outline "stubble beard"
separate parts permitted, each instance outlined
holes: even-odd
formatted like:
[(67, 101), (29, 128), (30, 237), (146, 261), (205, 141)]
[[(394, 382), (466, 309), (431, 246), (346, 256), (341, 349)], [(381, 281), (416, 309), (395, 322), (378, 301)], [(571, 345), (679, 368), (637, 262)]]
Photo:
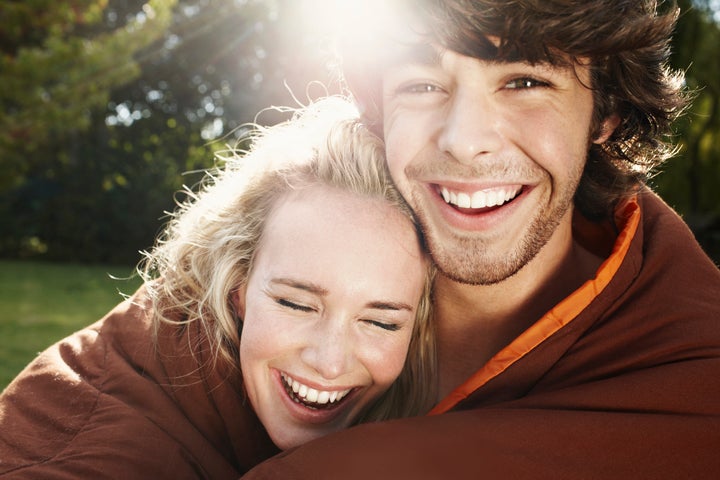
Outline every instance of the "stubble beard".
[(510, 251), (492, 253), (491, 241), (467, 236), (453, 235), (449, 242), (443, 242), (436, 233), (432, 225), (423, 214), (421, 209), (415, 209), (429, 248), (431, 256), (438, 269), (443, 275), (456, 282), (472, 285), (491, 285), (499, 283), (513, 276), (534, 259), (551, 238), (562, 220), (572, 207), (575, 190), (579, 181), (578, 175), (575, 184), (565, 186), (554, 206), (550, 205), (538, 212), (521, 238)]

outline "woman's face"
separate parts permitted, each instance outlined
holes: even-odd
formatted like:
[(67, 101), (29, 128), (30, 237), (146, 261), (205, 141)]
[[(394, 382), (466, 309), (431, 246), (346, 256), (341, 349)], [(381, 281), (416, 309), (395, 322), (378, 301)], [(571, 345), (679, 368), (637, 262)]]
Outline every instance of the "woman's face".
[(329, 187), (313, 187), (281, 197), (268, 220), (248, 282), (238, 294), (238, 305), (243, 324), (240, 347), (240, 360), (247, 393), (259, 418), (278, 447), (286, 449), (348, 426), (393, 383), (403, 368), (426, 275), (426, 264), (410, 220), (382, 201), (370, 199)]

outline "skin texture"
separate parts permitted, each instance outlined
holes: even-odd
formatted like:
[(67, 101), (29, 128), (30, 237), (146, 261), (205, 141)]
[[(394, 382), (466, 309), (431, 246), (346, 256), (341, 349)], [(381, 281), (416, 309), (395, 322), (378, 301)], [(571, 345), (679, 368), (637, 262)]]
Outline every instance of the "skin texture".
[[(586, 65), (564, 68), (518, 62), (489, 62), (437, 49), (408, 55), (406, 59), (389, 68), (383, 78), (384, 133), (389, 167), (394, 181), (419, 218), (433, 258), (441, 272), (436, 281), (436, 301), (440, 343), (441, 395), (446, 394), (547, 310), (593, 275), (600, 261), (574, 243), (572, 233), (573, 196), (584, 168), (589, 144), (605, 142), (617, 121), (606, 119), (599, 138), (590, 138), (593, 104)], [(482, 208), (467, 208), (474, 197)]]
[[(573, 196), (585, 163), (592, 112), (592, 92), (579, 82), (588, 78), (585, 69), (579, 69), (579, 80), (573, 70), (513, 63), (504, 64), (484, 62), (451, 52), (443, 52), (439, 64), (407, 65), (392, 69), (385, 76), (384, 88), (385, 136), (390, 167), (394, 178), (416, 212), (420, 212), (435, 260), (444, 273), (456, 280), (474, 284), (489, 284), (504, 280), (529, 262), (549, 240), (561, 244), (568, 241), (569, 214)], [(441, 186), (458, 193), (498, 192), (516, 197), (501, 208), (459, 211), (448, 207), (439, 194)]]
[[(238, 304), (243, 324), (240, 348), (241, 367), (248, 397), (274, 443), (282, 449), (290, 448), (331, 432), (346, 428), (392, 384), (403, 368), (415, 318), (415, 310), (423, 290), (426, 268), (414, 228), (409, 219), (380, 200), (370, 199), (328, 187), (319, 186), (293, 192), (279, 200), (270, 217), (247, 284), (239, 293)], [(286, 389), (285, 375), (318, 393), (299, 392), (311, 400), (345, 395), (333, 408), (309, 408), (296, 401), (297, 397)]]

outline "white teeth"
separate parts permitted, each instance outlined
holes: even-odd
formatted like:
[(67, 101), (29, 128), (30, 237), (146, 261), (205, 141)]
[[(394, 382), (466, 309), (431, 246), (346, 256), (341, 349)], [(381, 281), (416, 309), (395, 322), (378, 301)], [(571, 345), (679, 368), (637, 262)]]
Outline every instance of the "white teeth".
[(482, 191), (478, 191), (473, 194), (472, 201), (472, 205), (486, 205), (487, 203), (487, 197), (486, 193)]
[(470, 208), (471, 206), (471, 199), (469, 195), (465, 193), (459, 193), (457, 196), (457, 205), (462, 208)]
[(289, 388), (300, 398), (307, 402), (322, 404), (333, 403), (339, 401), (347, 395), (352, 389), (348, 389), (340, 391), (336, 390), (332, 391), (318, 390), (304, 385), (293, 379), (284, 373), (281, 373), (281, 377)]
[(493, 191), (489, 191), (487, 195), (487, 203), (486, 203), (488, 207), (498, 205), (497, 192)]
[(514, 198), (519, 194), (522, 188), (521, 186), (506, 187), (476, 191), (471, 194), (464, 192), (454, 192), (445, 187), (441, 187), (440, 192), (445, 202), (463, 208), (471, 208), (476, 209), (502, 205)]

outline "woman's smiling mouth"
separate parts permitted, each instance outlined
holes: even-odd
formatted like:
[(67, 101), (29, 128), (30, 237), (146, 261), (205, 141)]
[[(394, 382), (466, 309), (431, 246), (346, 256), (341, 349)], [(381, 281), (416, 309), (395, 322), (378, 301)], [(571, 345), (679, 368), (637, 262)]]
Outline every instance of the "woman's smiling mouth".
[(327, 409), (337, 407), (341, 402), (353, 389), (333, 390), (319, 390), (303, 384), (294, 379), (284, 372), (280, 372), (281, 377), (286, 391), (292, 400), (309, 408), (316, 409)]

